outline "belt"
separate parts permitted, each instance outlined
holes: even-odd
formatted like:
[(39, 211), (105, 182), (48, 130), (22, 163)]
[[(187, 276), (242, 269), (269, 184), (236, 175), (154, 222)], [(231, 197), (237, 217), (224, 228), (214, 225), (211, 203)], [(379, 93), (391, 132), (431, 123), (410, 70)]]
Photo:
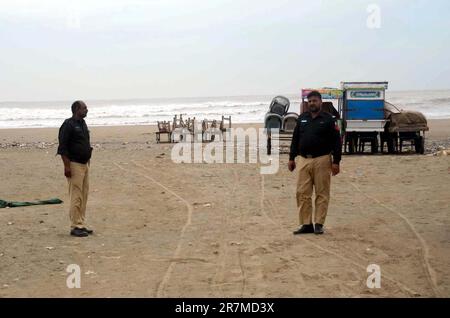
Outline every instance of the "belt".
[(308, 154), (305, 155), (301, 154), (300, 156), (304, 158), (315, 158), (327, 155), (330, 155), (328, 154), (320, 154), (316, 155)]

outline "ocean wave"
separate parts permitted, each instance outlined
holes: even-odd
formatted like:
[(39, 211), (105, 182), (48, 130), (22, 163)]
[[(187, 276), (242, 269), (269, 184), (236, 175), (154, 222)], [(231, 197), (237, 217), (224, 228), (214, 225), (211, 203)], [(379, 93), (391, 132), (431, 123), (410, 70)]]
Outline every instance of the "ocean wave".
[[(232, 123), (263, 122), (271, 100), (267, 95), (254, 98), (249, 97), (237, 98), (208, 98), (186, 99), (147, 101), (103, 101), (88, 103), (89, 112), (86, 120), (88, 125), (95, 126), (138, 125), (155, 124), (159, 120), (172, 120), (174, 115), (182, 114), (183, 118), (194, 117), (200, 120), (205, 118), (212, 119), (221, 119), (221, 115), (232, 116)], [(0, 107), (0, 128), (51, 127), (59, 127), (65, 119), (71, 117), (70, 105), (63, 102), (13, 103), (1, 102)], [(450, 118), (450, 91), (439, 91), (435, 92), (387, 92), (387, 100), (403, 109), (423, 112), (427, 118)], [(290, 111), (299, 112), (301, 98), (290, 98), (291, 102)]]
[(445, 97), (447, 98), (435, 98), (430, 100), (430, 102), (437, 103), (441, 104), (442, 103), (450, 104), (450, 97)]

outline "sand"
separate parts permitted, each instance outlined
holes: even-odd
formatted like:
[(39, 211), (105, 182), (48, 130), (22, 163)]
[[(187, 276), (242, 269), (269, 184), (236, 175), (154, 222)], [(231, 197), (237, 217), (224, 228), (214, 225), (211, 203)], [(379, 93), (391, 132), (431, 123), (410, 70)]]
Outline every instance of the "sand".
[[(95, 230), (95, 235), (85, 238), (69, 237), (68, 204), (0, 209), (0, 297), (325, 297), (450, 297), (450, 193), (450, 156), (414, 155), (356, 155), (343, 157), (340, 174), (332, 179), (332, 196), (324, 235), (293, 236), (292, 231), (299, 225), (295, 204), (296, 174), (287, 170), (287, 155), (280, 155), (281, 167), (276, 175), (260, 175), (259, 164), (175, 164), (170, 160), (171, 144), (155, 144), (154, 127), (138, 126), (134, 127), (91, 127), (92, 143), (95, 148), (92, 160), (90, 195), (87, 212), (89, 225)], [(67, 201), (67, 183), (64, 177), (61, 159), (55, 156), (57, 129), (0, 130), (0, 172), (1, 176), (0, 199), (24, 201), (57, 197)], [(450, 120), (431, 120), (426, 145), (448, 145), (450, 138)], [(77, 263), (81, 269), (81, 289), (68, 289), (66, 267)], [(381, 289), (369, 289), (366, 284), (369, 264), (378, 264), (381, 269)]]

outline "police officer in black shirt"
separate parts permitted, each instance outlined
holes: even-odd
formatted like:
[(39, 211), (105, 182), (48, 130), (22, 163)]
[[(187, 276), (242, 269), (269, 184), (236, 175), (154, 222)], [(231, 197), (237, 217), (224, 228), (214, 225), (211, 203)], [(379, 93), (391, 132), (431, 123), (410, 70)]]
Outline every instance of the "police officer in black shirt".
[[(322, 111), (322, 101), (321, 94), (317, 91), (312, 91), (307, 95), (308, 101), (309, 111), (302, 113), (299, 117), (293, 135), (290, 151), (290, 156), (288, 166), (289, 171), (294, 171), (298, 166), (298, 176), (296, 196), (300, 223), (301, 227), (292, 233), (297, 234), (303, 234), (310, 233), (323, 234), (323, 227), (327, 213), (330, 194), (330, 175), (336, 176), (340, 171), (341, 149), (341, 140), (339, 130), (335, 120), (331, 114)], [(313, 187), (315, 192), (315, 206), (314, 225), (312, 218), (312, 199)], [(298, 155), (297, 164), (295, 160)]]
[(85, 224), (86, 207), (89, 189), (89, 169), (92, 150), (90, 143), (90, 137), (88, 128), (84, 120), (88, 111), (86, 104), (82, 101), (77, 101), (72, 104), (72, 117), (64, 121), (59, 131), (59, 145), (57, 154), (61, 155), (64, 166), (64, 174), (68, 181), (69, 186), (70, 204), (69, 212), (71, 223), (71, 229), (70, 233), (72, 236), (85, 237), (94, 232), (87, 228)]

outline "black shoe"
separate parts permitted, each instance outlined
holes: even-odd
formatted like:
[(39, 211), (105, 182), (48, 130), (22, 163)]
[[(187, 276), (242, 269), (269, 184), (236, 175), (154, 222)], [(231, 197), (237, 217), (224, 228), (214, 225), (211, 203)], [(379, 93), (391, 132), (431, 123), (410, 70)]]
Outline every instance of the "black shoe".
[(293, 232), (294, 235), (301, 234), (315, 233), (314, 232), (314, 228), (313, 224), (304, 224), (306, 225), (302, 225), (300, 228)]
[(82, 229), (78, 228), (74, 228), (70, 231), (70, 235), (78, 237), (84, 237), (88, 236), (88, 233)]
[(89, 234), (89, 235), (93, 234), (93, 230), (86, 228), (81, 228), (81, 230), (82, 230)]
[(314, 233), (317, 234), (322, 234), (324, 233), (323, 226), (322, 224), (318, 224), (316, 223), (314, 227)]

